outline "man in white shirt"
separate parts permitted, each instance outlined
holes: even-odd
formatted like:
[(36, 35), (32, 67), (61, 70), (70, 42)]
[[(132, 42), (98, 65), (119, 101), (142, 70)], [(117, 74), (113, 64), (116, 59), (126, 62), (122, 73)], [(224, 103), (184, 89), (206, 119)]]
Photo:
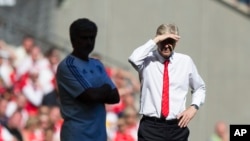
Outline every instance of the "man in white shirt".
[(15, 67), (22, 65), (24, 59), (29, 56), (31, 52), (33, 47), (34, 47), (35, 43), (35, 39), (31, 36), (28, 35), (24, 37), (22, 41), (22, 45), (17, 47), (15, 50), (15, 61), (14, 63)]
[[(134, 50), (129, 59), (129, 61), (138, 72), (140, 77), (141, 85), (140, 109), (139, 113), (144, 116), (142, 117), (138, 131), (138, 141), (152, 140), (163, 141), (188, 141), (189, 131), (187, 126), (190, 121), (195, 115), (200, 106), (205, 102), (205, 84), (200, 76), (192, 59), (187, 55), (174, 52), (177, 42), (180, 38), (178, 28), (175, 24), (162, 24), (157, 29), (156, 36), (152, 39), (151, 39), (143, 45)], [(191, 87), (192, 101), (189, 107), (186, 109), (186, 99), (189, 89)]]

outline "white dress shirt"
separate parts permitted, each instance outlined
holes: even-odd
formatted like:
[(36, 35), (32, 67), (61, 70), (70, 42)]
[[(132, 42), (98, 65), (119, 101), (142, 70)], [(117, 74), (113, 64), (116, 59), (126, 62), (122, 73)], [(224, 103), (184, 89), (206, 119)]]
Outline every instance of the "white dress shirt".
[[(156, 43), (152, 40), (149, 40), (148, 42), (134, 50), (134, 51), (129, 58), (129, 61), (138, 72), (140, 77), (141, 85), (141, 89), (140, 108), (139, 113), (148, 116), (161, 118), (161, 102), (162, 96), (163, 82), (164, 62), (165, 60), (159, 53), (156, 49), (157, 47)], [(174, 119), (178, 117), (176, 116), (186, 109), (186, 97), (190, 88), (191, 88), (192, 98), (191, 104), (195, 104), (200, 107), (205, 101), (205, 84), (204, 82), (198, 73), (195, 65), (190, 57), (186, 55), (174, 52), (170, 58), (170, 62), (168, 66), (169, 78), (169, 113), (166, 119)]]

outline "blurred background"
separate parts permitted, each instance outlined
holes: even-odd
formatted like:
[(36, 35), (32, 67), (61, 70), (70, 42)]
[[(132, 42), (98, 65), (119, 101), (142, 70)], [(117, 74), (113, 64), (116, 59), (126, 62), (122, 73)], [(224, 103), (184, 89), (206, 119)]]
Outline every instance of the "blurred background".
[[(227, 131), (230, 124), (250, 124), (250, 114), (248, 110), (250, 103), (249, 85), (250, 81), (250, 66), (247, 62), (250, 57), (250, 42), (249, 38), (250, 28), (250, 0), (192, 0), (184, 1), (162, 0), (153, 1), (149, 0), (128, 0), (124, 1), (110, 0), (103, 1), (97, 0), (0, 0), (0, 92), (1, 96), (0, 105), (0, 132), (0, 139), (6, 141), (19, 140), (30, 141), (34, 140), (41, 141), (60, 141), (59, 134), (62, 121), (59, 111), (54, 78), (57, 65), (71, 50), (71, 46), (69, 38), (69, 25), (76, 19), (85, 17), (95, 21), (98, 27), (98, 32), (95, 49), (91, 57), (97, 57), (103, 61), (110, 76), (119, 89), (122, 100), (118, 105), (107, 105), (107, 128), (110, 141), (120, 141), (120, 133), (124, 135), (128, 141), (136, 140), (136, 136), (139, 118), (138, 113), (139, 81), (136, 73), (128, 62), (128, 57), (134, 49), (143, 44), (155, 35), (156, 28), (163, 23), (175, 23), (179, 28), (181, 37), (175, 51), (190, 55), (194, 61), (207, 87), (206, 101), (190, 124), (190, 141), (216, 141), (211, 139), (216, 132), (215, 127), (218, 121), (223, 121), (226, 125)], [(187, 106), (191, 103), (188, 98)]]

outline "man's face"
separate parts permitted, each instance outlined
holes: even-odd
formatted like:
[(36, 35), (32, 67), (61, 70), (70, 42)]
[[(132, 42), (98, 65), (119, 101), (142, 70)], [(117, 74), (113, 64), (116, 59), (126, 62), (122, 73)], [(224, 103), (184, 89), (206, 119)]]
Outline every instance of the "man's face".
[(23, 43), (23, 47), (24, 47), (26, 51), (30, 51), (31, 49), (34, 45), (34, 40), (31, 38), (27, 38), (25, 39), (24, 39)]
[(161, 56), (167, 59), (168, 58), (170, 57), (174, 50), (176, 44), (176, 40), (175, 40), (171, 38), (168, 38), (157, 44), (158, 46), (158, 50)]
[(78, 41), (80, 46), (78, 46), (75, 48), (78, 52), (79, 51), (80, 54), (80, 51), (83, 56), (85, 56), (90, 54), (90, 52), (92, 52), (94, 48), (96, 35), (96, 32), (87, 31), (82, 33), (79, 36), (79, 41), (78, 39), (77, 43)]

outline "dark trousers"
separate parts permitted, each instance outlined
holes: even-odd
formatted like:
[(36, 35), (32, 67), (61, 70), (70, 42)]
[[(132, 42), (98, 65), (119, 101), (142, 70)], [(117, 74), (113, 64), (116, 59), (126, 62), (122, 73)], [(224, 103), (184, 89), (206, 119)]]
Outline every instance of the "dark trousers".
[(174, 120), (168, 121), (157, 118), (145, 117), (144, 115), (140, 121), (140, 123), (138, 131), (138, 141), (188, 141), (189, 134), (189, 130), (188, 127), (182, 128), (181, 129), (178, 125), (178, 121), (176, 120)]

